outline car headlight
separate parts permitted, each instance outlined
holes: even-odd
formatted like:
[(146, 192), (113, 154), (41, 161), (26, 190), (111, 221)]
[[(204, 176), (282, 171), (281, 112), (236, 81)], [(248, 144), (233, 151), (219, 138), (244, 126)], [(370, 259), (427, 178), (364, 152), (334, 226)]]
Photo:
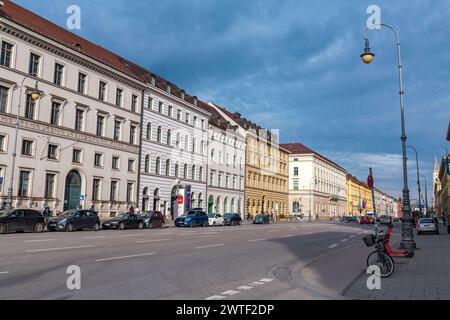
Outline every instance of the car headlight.
[(64, 219), (60, 221), (59, 224), (61, 225), (65, 225), (67, 223), (67, 219)]
[(109, 223), (111, 224), (118, 224), (118, 221), (113, 221), (111, 222)]

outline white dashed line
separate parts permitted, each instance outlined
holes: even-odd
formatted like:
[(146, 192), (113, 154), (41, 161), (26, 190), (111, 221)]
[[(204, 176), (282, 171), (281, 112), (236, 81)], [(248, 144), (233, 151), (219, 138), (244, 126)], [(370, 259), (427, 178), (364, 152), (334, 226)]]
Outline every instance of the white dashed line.
[(5, 272), (0, 272), (0, 275), (4, 275), (9, 274), (11, 273), (8, 271), (3, 271)]
[(229, 290), (221, 293), (222, 295), (233, 296), (240, 293), (238, 292), (240, 291)]
[(157, 239), (155, 240), (146, 240), (136, 241), (136, 243), (141, 244), (147, 243), (160, 242), (171, 241), (171, 239)]
[(274, 281), (273, 279), (265, 278), (263, 279), (261, 279), (260, 282), (268, 283)]
[(237, 290), (250, 290), (254, 288), (255, 287), (249, 286), (242, 286), (237, 288), (239, 289)]
[(352, 235), (348, 238), (352, 239), (355, 238), (355, 235)]
[(216, 296), (212, 296), (205, 299), (206, 300), (221, 300), (226, 298), (225, 296), (221, 296), (215, 295)]
[(258, 242), (265, 241), (268, 239), (256, 239), (252, 240), (248, 240), (248, 242), (252, 243), (253, 242)]
[(108, 261), (114, 260), (118, 260), (132, 258), (148, 256), (155, 255), (155, 253), (146, 253), (144, 254), (131, 255), (127, 256), (116, 257), (101, 259), (94, 260), (97, 262)]
[(126, 234), (121, 236), (125, 237), (138, 237), (145, 236), (145, 234)]
[(294, 237), (294, 235), (285, 235), (283, 236), (279, 237), (281, 238), (287, 238)]
[(201, 249), (211, 248), (216, 247), (224, 246), (226, 244), (218, 244), (214, 245), (210, 245), (206, 246), (195, 247), (196, 250)]
[(249, 285), (251, 285), (256, 286), (260, 286), (265, 284), (262, 282), (257, 282), (259, 281), (255, 282), (254, 282)]
[(27, 240), (23, 242), (26, 243), (34, 243), (43, 242), (47, 242), (56, 241), (56, 239), (44, 239), (42, 240)]
[(347, 239), (342, 239), (341, 242), (347, 242), (349, 240)]
[(65, 250), (82, 249), (95, 247), (92, 245), (89, 246), (85, 246), (69, 247), (54, 248), (44, 249), (28, 250), (25, 252), (30, 253), (43, 252), (60, 251)]
[(330, 249), (336, 248), (338, 245), (338, 244), (334, 244), (328, 247)]
[(83, 239), (87, 240), (100, 239), (104, 239), (108, 237), (106, 236), (94, 236), (90, 237), (84, 237)]

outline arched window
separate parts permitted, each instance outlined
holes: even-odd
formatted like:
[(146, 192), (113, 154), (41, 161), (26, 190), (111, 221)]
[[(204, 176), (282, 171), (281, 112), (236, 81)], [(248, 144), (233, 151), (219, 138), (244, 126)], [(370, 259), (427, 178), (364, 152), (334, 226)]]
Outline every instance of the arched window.
[(170, 129), (169, 129), (167, 133), (167, 145), (171, 146), (172, 144), (172, 140), (171, 142), (172, 138), (172, 133)]
[(196, 140), (194, 137), (192, 140), (192, 152), (195, 153), (196, 151)]
[(214, 163), (215, 150), (213, 148), (211, 151), (211, 160), (210, 158), (212, 164), (213, 163)]
[(175, 177), (178, 178), (179, 176), (179, 164), (176, 164), (175, 167)]
[(176, 146), (179, 147), (180, 143), (181, 139), (180, 141), (180, 136), (181, 138), (179, 131), (176, 136)]
[(148, 154), (145, 158), (145, 163), (144, 167), (145, 167), (144, 169), (145, 173), (149, 173), (150, 167), (150, 157)]
[(169, 159), (167, 160), (166, 161), (166, 176), (170, 176), (171, 172), (171, 164)]
[(158, 126), (157, 133), (157, 142), (161, 143), (162, 139), (162, 130), (161, 125), (159, 128)]
[(199, 172), (199, 181), (203, 181), (203, 167), (200, 167)]
[(183, 176), (185, 180), (186, 178), (187, 180), (188, 172), (188, 167), (186, 163), (184, 166)]
[(196, 173), (196, 169), (195, 165), (192, 166), (191, 179), (194, 180), (195, 180)]
[(224, 200), (224, 214), (229, 213), (228, 208), (228, 200), (227, 196)]
[(203, 208), (203, 195), (201, 192), (198, 197), (198, 206), (199, 208)]
[(147, 140), (151, 140), (152, 136), (152, 128), (151, 123), (148, 123), (147, 125), (147, 129), (146, 138)]
[(188, 149), (188, 145), (189, 141), (188, 142), (189, 139), (186, 135), (185, 140), (185, 144), (184, 149), (187, 153)]
[(156, 171), (155, 171), (157, 175), (159, 175), (161, 171), (161, 161), (159, 157), (156, 160)]
[(236, 199), (232, 198), (231, 203), (231, 213), (236, 213), (237, 211), (235, 209), (235, 200)]

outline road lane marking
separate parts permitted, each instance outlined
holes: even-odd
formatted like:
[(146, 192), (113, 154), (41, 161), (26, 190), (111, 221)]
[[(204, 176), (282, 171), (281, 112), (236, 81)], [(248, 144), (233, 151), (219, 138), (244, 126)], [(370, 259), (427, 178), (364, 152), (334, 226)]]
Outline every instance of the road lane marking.
[(248, 240), (248, 242), (258, 242), (265, 241), (268, 239), (256, 239), (252, 240)]
[(40, 240), (25, 240), (24, 243), (32, 243), (43, 242), (47, 242), (56, 241), (56, 239), (44, 239)]
[(155, 255), (155, 253), (146, 253), (144, 254), (139, 254), (126, 256), (116, 257), (102, 259), (98, 259), (94, 261), (96, 262), (101, 262), (105, 261), (118, 260), (132, 258), (148, 256)]
[(352, 235), (348, 238), (352, 239), (355, 238), (355, 235)]
[(214, 245), (210, 245), (206, 246), (195, 247), (196, 250), (201, 249), (211, 248), (216, 247), (224, 246), (226, 244), (218, 244)]
[(10, 272), (8, 271), (3, 271), (5, 272), (0, 272), (0, 275), (10, 274)]
[(255, 282), (254, 282), (248, 285), (259, 286), (264, 285), (264, 283), (262, 282), (257, 281)]
[(221, 300), (226, 298), (225, 296), (221, 296), (215, 295), (216, 296), (212, 296), (205, 299), (206, 300)]
[(66, 250), (81, 249), (90, 248), (95, 247), (92, 245), (88, 245), (90, 246), (84, 246), (70, 247), (66, 247), (54, 248), (42, 249), (28, 250), (25, 252), (30, 253), (43, 252), (60, 251)]
[(259, 282), (269, 283), (270, 282), (275, 281), (273, 279), (265, 278), (263, 280), (262, 278)]
[(203, 232), (205, 233), (184, 233), (177, 235), (180, 236), (184, 236), (199, 235), (205, 235), (220, 234), (216, 232), (209, 233)]
[(242, 286), (237, 288), (239, 289), (237, 290), (250, 290), (254, 288), (255, 287), (249, 286)]
[(84, 237), (83, 239), (87, 240), (96, 239), (103, 239), (108, 237), (106, 236), (94, 236), (90, 237)]
[(228, 291), (222, 292), (221, 295), (233, 296), (234, 295), (239, 294), (239, 291), (229, 290)]
[(122, 235), (122, 237), (138, 237), (145, 236), (145, 234), (124, 234), (126, 235)]
[(171, 241), (171, 239), (156, 239), (154, 240), (146, 240), (136, 241), (136, 243), (141, 244), (145, 243), (160, 242)]
[(211, 235), (204, 235), (198, 237), (200, 238), (204, 238), (215, 237), (222, 236), (218, 234), (213, 234)]
[(330, 246), (329, 245), (329, 249), (332, 249), (337, 247), (338, 245), (339, 244), (334, 244)]
[(283, 236), (279, 237), (281, 238), (287, 238), (294, 237), (294, 235), (285, 235)]
[(168, 235), (171, 233), (166, 232), (162, 232), (160, 233), (156, 233), (156, 235)]
[(347, 242), (349, 240), (347, 239), (342, 239), (341, 242)]

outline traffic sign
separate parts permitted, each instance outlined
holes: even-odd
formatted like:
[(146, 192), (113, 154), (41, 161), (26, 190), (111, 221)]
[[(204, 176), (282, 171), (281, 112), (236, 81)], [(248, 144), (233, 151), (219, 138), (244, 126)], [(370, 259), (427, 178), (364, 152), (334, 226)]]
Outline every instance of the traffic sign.
[(374, 179), (372, 175), (369, 175), (368, 180), (367, 178), (367, 183), (370, 189), (373, 189), (374, 187)]

